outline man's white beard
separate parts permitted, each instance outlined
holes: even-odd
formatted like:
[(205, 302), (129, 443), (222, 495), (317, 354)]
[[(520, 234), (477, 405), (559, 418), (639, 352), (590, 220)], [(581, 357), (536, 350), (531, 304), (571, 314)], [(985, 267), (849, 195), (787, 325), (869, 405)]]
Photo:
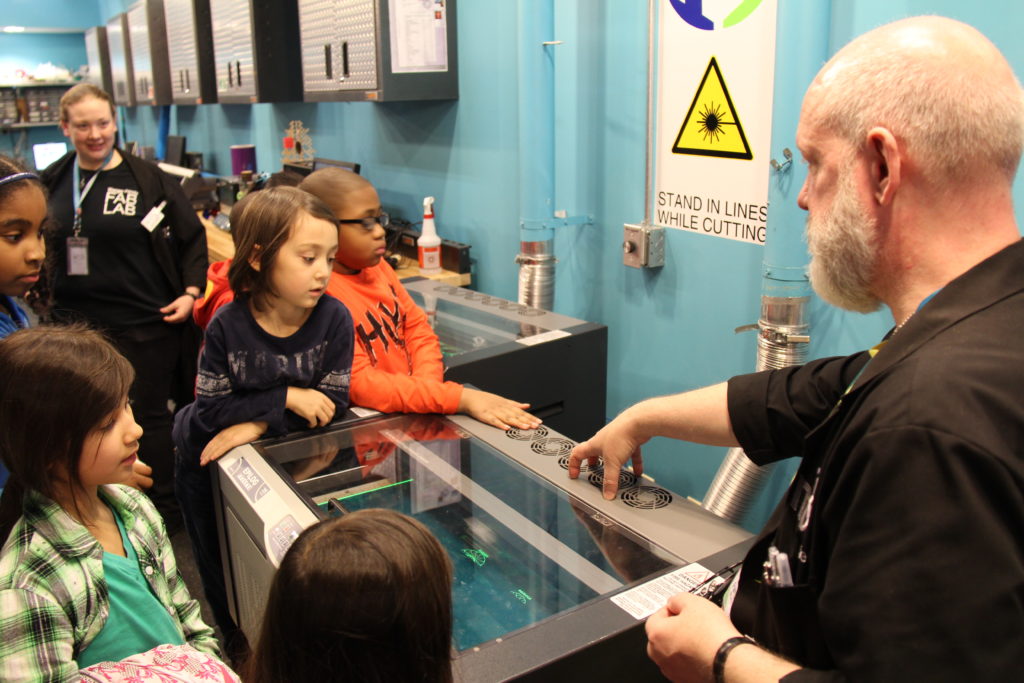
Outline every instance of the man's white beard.
[(877, 263), (877, 248), (871, 243), (875, 226), (858, 199), (853, 184), (853, 175), (847, 163), (840, 172), (836, 194), (831, 207), (821, 216), (809, 216), (807, 229), (809, 250), (811, 255), (809, 270), (811, 284), (820, 297), (832, 305), (855, 312), (866, 313), (877, 310), (882, 302), (869, 290)]

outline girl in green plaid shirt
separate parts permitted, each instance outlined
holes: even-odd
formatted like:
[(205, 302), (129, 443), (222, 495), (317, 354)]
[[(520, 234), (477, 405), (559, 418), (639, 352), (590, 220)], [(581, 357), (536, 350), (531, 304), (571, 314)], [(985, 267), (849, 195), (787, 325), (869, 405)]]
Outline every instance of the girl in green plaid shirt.
[(178, 570), (162, 520), (146, 496), (122, 483), (130, 480), (142, 430), (135, 421), (126, 395), (134, 377), (132, 367), (100, 334), (83, 327), (39, 327), (15, 332), (0, 343), (0, 456), (12, 474), (0, 500), (0, 539), (7, 539), (0, 554), (0, 681), (78, 681), (80, 669), (100, 662), (120, 660), (168, 643), (213, 655), (219, 654), (214, 632), (201, 621), (199, 604), (192, 600)]

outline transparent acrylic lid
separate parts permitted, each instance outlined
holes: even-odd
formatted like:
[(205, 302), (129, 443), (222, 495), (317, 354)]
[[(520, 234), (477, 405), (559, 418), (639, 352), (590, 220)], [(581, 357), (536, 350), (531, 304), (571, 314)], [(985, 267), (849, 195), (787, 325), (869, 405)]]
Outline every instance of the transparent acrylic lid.
[(454, 571), (453, 600), (455, 645), (460, 651), (472, 648), (578, 606), (683, 561), (671, 553), (646, 541), (518, 464), (438, 415), (387, 416), (348, 428), (257, 446), (270, 461), (278, 464), (299, 489), (311, 497), (325, 516), (374, 507), (394, 509), (417, 518), (437, 536), (450, 555)]
[[(434, 330), (439, 338), (443, 356), (448, 357), (471, 351), (489, 348), (549, 331), (548, 327), (537, 324), (529, 318), (518, 320), (503, 317), (444, 298), (432, 297), (410, 288), (409, 293), (417, 305), (434, 317)], [(497, 304), (521, 308), (527, 308), (510, 302), (504, 302)]]

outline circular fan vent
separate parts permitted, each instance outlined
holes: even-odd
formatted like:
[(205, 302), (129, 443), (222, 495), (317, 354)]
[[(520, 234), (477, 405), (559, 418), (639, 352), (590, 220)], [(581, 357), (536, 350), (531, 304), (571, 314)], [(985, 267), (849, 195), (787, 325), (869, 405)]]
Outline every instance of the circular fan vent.
[(642, 509), (656, 509), (664, 507), (668, 505), (672, 502), (672, 494), (666, 490), (658, 487), (644, 486), (636, 486), (621, 491), (620, 497), (623, 502), (632, 507)]
[[(597, 463), (594, 467), (591, 467), (586, 460), (585, 460), (580, 463), (580, 473), (585, 474), (597, 472), (601, 472), (603, 469), (603, 462), (599, 457)], [(562, 456), (559, 460), (559, 464), (562, 469), (568, 470), (569, 456), (568, 454)]]
[[(618, 481), (619, 489), (623, 489), (632, 487), (636, 485), (637, 477), (633, 473), (626, 470), (620, 470)], [(589, 481), (593, 485), (599, 488), (603, 487), (603, 471), (597, 471), (590, 475)]]
[(554, 437), (556, 438), (551, 438), (535, 440), (530, 445), (531, 450), (539, 454), (547, 456), (561, 456), (570, 454), (575, 445), (575, 443), (567, 439)]
[(541, 425), (535, 429), (529, 430), (525, 430), (513, 427), (505, 431), (506, 436), (511, 439), (521, 441), (531, 441), (543, 438), (547, 436), (549, 432), (545, 426)]

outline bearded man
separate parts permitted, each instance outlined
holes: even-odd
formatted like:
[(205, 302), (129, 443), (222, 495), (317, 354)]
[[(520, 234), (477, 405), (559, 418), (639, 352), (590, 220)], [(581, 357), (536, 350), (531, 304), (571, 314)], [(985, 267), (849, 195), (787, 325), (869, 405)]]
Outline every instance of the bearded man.
[(1012, 185), (1024, 145), (1024, 95), (1008, 62), (990, 42), (970, 26), (939, 17), (918, 17), (883, 26), (851, 42), (823, 67), (806, 93), (796, 139), (809, 171), (797, 203), (808, 212), (811, 283), (824, 300), (861, 313), (888, 306), (896, 326), (874, 349), (843, 358), (825, 358), (794, 367), (732, 378), (727, 383), (635, 404), (572, 453), (569, 476), (577, 476), (581, 462), (604, 457), (604, 495), (614, 497), (620, 468), (632, 458), (634, 471), (642, 470), (640, 446), (655, 435), (742, 448), (758, 464), (800, 456), (799, 472), (726, 593), (725, 609), (692, 594), (677, 595), (647, 621), (648, 653), (668, 677), (677, 681), (1018, 681), (1024, 671), (1024, 248), (1014, 216)]

